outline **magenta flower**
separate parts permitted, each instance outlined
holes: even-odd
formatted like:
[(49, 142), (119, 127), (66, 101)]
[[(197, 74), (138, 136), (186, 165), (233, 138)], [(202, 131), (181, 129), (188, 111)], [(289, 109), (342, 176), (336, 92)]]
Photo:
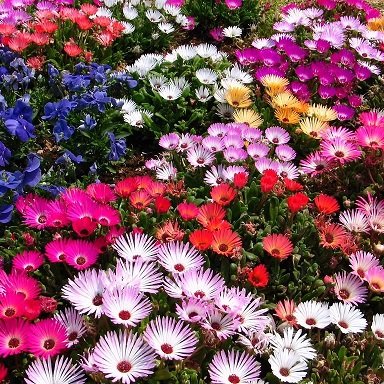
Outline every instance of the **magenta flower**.
[(18, 254), (12, 259), (13, 269), (29, 272), (33, 271), (39, 268), (44, 262), (44, 257), (40, 252), (36, 251), (23, 251), (22, 253)]
[(29, 336), (29, 332), (30, 326), (28, 322), (20, 318), (16, 318), (14, 319), (4, 320), (0, 320), (0, 356), (5, 357), (18, 354), (27, 351), (28, 345)]

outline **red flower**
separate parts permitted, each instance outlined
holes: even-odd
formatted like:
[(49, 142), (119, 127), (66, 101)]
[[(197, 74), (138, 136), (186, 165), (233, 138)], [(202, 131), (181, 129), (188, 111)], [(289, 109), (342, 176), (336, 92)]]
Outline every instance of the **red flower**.
[(189, 237), (189, 241), (191, 242), (194, 247), (201, 251), (207, 250), (211, 245), (213, 240), (213, 234), (208, 230), (204, 229), (200, 229), (191, 233)]
[(268, 169), (264, 171), (260, 181), (261, 185), (261, 191), (264, 193), (268, 193), (272, 191), (278, 180), (278, 176), (276, 172), (273, 170)]
[(337, 201), (334, 197), (327, 195), (323, 194), (319, 194), (314, 200), (315, 205), (319, 212), (328, 215), (326, 214), (331, 214), (336, 212), (340, 209), (339, 205)]
[(8, 370), (4, 364), (2, 363), (0, 363), (0, 382), (6, 378), (8, 374)]
[(143, 209), (147, 207), (151, 202), (152, 201), (152, 197), (145, 191), (143, 190), (139, 190), (141, 191), (136, 191), (132, 193), (129, 197), (129, 199), (134, 208), (140, 209)]
[(72, 222), (72, 227), (78, 236), (82, 237), (86, 237), (92, 234), (97, 227), (98, 224), (90, 218), (88, 217), (83, 217), (83, 218), (76, 220)]
[(229, 184), (223, 183), (221, 184), (216, 186), (212, 188), (211, 193), (210, 193), (213, 200), (214, 201), (218, 204), (222, 206), (226, 206), (230, 204), (232, 200), (236, 197), (236, 192)]
[(233, 182), (235, 187), (240, 189), (246, 186), (248, 182), (248, 174), (244, 172), (239, 172), (241, 173), (236, 173), (234, 176)]
[(32, 321), (33, 320), (40, 316), (41, 310), (41, 303), (39, 299), (29, 299), (24, 301), (24, 314), (23, 314), (27, 319)]
[(83, 15), (80, 15), (80, 16), (76, 18), (76, 24), (78, 25), (79, 29), (84, 30), (88, 30), (92, 28), (93, 27), (93, 23), (89, 20), (87, 16)]
[(188, 221), (196, 218), (199, 212), (199, 209), (195, 204), (191, 203), (183, 202), (185, 203), (180, 203), (177, 207), (177, 209), (182, 219)]
[(80, 55), (83, 51), (77, 44), (72, 41), (70, 41), (64, 44), (64, 51), (68, 56), (72, 57), (76, 57)]
[(158, 214), (166, 213), (168, 211), (171, 205), (171, 202), (166, 198), (162, 196), (158, 196), (155, 200), (155, 208)]
[(242, 242), (240, 236), (235, 232), (230, 229), (223, 229), (213, 233), (212, 249), (215, 253), (227, 256), (231, 256), (237, 248), (242, 248)]
[(272, 234), (265, 237), (262, 242), (263, 244), (263, 249), (267, 252), (273, 257), (281, 260), (285, 259), (292, 253), (293, 249), (293, 245), (289, 238), (282, 234)]
[(255, 287), (265, 287), (268, 285), (269, 279), (269, 274), (265, 265), (261, 264), (251, 270), (248, 275), (248, 281)]
[(127, 198), (134, 190), (135, 192), (138, 187), (138, 183), (136, 179), (137, 178), (129, 177), (123, 180), (122, 180), (117, 183), (115, 189), (115, 193), (122, 197), (123, 197)]
[(197, 221), (203, 226), (206, 227), (210, 223), (212, 219), (223, 220), (225, 216), (225, 211), (221, 206), (216, 203), (208, 203), (199, 207), (199, 212), (197, 217)]
[(207, 224), (205, 228), (212, 232), (225, 229), (231, 229), (231, 225), (228, 221), (214, 218), (215, 219), (211, 219), (209, 223)]
[(303, 186), (299, 183), (295, 181), (288, 178), (284, 178), (284, 182), (285, 188), (289, 191), (293, 192), (297, 192), (303, 190)]
[(30, 67), (37, 70), (43, 69), (42, 68), (45, 62), (45, 56), (35, 56), (27, 59), (26, 64)]
[(299, 192), (287, 198), (288, 207), (291, 212), (294, 213), (298, 212), (306, 206), (309, 200), (308, 196), (305, 194), (301, 192)]

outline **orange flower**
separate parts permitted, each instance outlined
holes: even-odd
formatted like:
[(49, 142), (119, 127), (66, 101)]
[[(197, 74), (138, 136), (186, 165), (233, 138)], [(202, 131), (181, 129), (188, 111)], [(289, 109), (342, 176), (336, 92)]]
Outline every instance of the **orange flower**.
[(338, 203), (336, 199), (332, 196), (327, 195), (323, 194), (319, 194), (314, 200), (315, 205), (319, 212), (328, 215), (326, 214), (331, 214), (337, 212), (340, 208)]
[(296, 306), (295, 301), (287, 299), (289, 300), (279, 301), (277, 304), (275, 310), (277, 316), (283, 321), (285, 321), (294, 326), (297, 326), (297, 322), (295, 317), (293, 314), (296, 308)]
[(286, 259), (293, 251), (293, 245), (289, 238), (282, 234), (272, 234), (265, 237), (262, 242), (263, 244), (263, 249), (271, 255), (271, 256), (280, 260)]
[(137, 190), (138, 184), (137, 179), (133, 177), (129, 177), (125, 179), (120, 181), (116, 184), (115, 191), (115, 193), (120, 196), (123, 197), (127, 198), (132, 192)]
[(340, 247), (346, 240), (348, 236), (347, 232), (341, 225), (332, 223), (332, 224), (325, 223), (319, 230), (320, 243), (323, 247), (335, 249)]
[(213, 233), (212, 250), (216, 253), (227, 256), (231, 256), (237, 248), (242, 248), (242, 242), (240, 236), (235, 232), (229, 229), (223, 229)]
[(213, 233), (208, 230), (204, 229), (200, 229), (191, 233), (189, 237), (190, 242), (192, 243), (194, 247), (201, 251), (207, 250), (211, 245), (213, 240)]
[(225, 229), (231, 229), (231, 225), (228, 221), (214, 218), (207, 224), (205, 228), (212, 232)]
[(199, 212), (197, 216), (197, 221), (202, 225), (205, 227), (214, 219), (219, 220), (223, 220), (225, 216), (226, 212), (225, 211), (221, 206), (214, 202), (215, 203), (208, 203), (203, 205), (199, 207)]
[(177, 241), (182, 241), (185, 233), (180, 228), (178, 222), (166, 221), (163, 226), (159, 228), (158, 229), (155, 236), (158, 240), (162, 242)]
[(232, 200), (236, 197), (236, 192), (229, 184), (223, 183), (212, 188), (211, 192), (211, 196), (213, 200), (214, 201), (218, 204), (222, 206), (226, 206), (230, 204)]
[(134, 193), (133, 191), (129, 197), (129, 199), (133, 207), (140, 210), (146, 208), (152, 201), (152, 197), (145, 191), (135, 191)]

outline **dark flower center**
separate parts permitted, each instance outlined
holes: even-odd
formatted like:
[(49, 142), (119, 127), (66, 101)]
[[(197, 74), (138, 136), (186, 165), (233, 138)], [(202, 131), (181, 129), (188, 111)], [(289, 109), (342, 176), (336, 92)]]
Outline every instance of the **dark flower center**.
[(336, 151), (334, 155), (339, 158), (341, 158), (345, 157), (345, 156), (344, 152), (340, 151)]
[(228, 245), (224, 244), (220, 244), (218, 248), (221, 252), (227, 252), (229, 248)]
[(80, 231), (80, 235), (85, 236), (89, 235), (89, 231), (87, 229), (83, 229)]
[(76, 264), (79, 265), (84, 265), (86, 263), (86, 259), (82, 256), (78, 257), (76, 260)]
[(214, 330), (219, 331), (221, 328), (220, 324), (217, 322), (213, 322), (211, 325), (211, 326)]
[(306, 321), (306, 324), (311, 326), (316, 324), (316, 320), (312, 318), (308, 318)]
[(205, 161), (204, 158), (199, 157), (196, 161), (198, 164), (204, 164)]
[(172, 354), (173, 352), (173, 347), (169, 344), (165, 343), (167, 344), (162, 344), (161, 346), (161, 350), (166, 354)]
[(356, 273), (360, 276), (358, 277), (364, 278), (365, 276), (365, 271), (363, 269), (359, 268), (360, 269), (357, 269)]
[(119, 312), (119, 315), (120, 319), (124, 320), (128, 320), (132, 317), (131, 316), (130, 312), (126, 310), (123, 310)]
[(326, 234), (324, 235), (326, 236), (324, 236), (327, 243), (332, 243), (334, 240), (334, 236), (332, 234), (328, 233)]
[(324, 169), (324, 165), (320, 164), (318, 164), (315, 168), (316, 171), (320, 171)]
[(291, 314), (290, 314), (286, 316), (286, 320), (289, 322), (295, 320), (294, 316)]
[(376, 332), (375, 330), (375, 335), (379, 338), (384, 338), (384, 333), (378, 330)]
[(175, 265), (174, 268), (176, 271), (181, 272), (185, 270), (185, 267), (181, 264), (179, 263)]
[(37, 221), (41, 224), (45, 224), (47, 220), (47, 217), (44, 215), (42, 215), (38, 217)]
[(11, 338), (8, 343), (8, 347), (12, 349), (17, 348), (20, 344), (20, 340), (16, 338)]
[(228, 377), (228, 381), (233, 384), (237, 384), (240, 383), (240, 379), (237, 375), (233, 374)]
[(122, 373), (126, 373), (130, 371), (132, 369), (132, 365), (127, 361), (122, 361), (118, 363), (116, 368), (117, 368), (118, 371)]
[(345, 300), (346, 298), (347, 300), (350, 296), (350, 292), (346, 291), (348, 290), (343, 289), (342, 288), (339, 292), (340, 297)]
[(5, 312), (4, 313), (5, 316), (7, 317), (11, 317), (15, 315), (16, 311), (14, 308), (7, 308)]
[(348, 324), (344, 321), (339, 321), (338, 323), (340, 327), (344, 328), (345, 329), (349, 328), (348, 327)]
[(199, 290), (195, 292), (194, 295), (195, 297), (199, 298), (203, 298), (205, 295), (206, 294), (202, 291)]
[(66, 254), (62, 253), (58, 255), (58, 259), (62, 261), (66, 260), (65, 259), (65, 255)]
[(52, 339), (48, 339), (44, 341), (43, 346), (44, 349), (49, 350), (53, 349), (55, 346), (55, 341)]
[(33, 265), (29, 264), (28, 266), (27, 264), (24, 268), (26, 272), (30, 272), (33, 271), (34, 267)]
[(278, 256), (276, 257), (280, 256), (280, 250), (275, 248), (276, 249), (272, 249), (270, 252), (272, 256)]
[(190, 319), (191, 318), (198, 316), (198, 313), (194, 311), (192, 312), (188, 315)]
[(289, 369), (285, 368), (280, 368), (279, 372), (282, 376), (286, 377), (290, 375), (288, 374), (290, 374)]
[(70, 341), (73, 341), (77, 339), (78, 335), (79, 334), (75, 331), (71, 332), (68, 336), (68, 340)]
[(103, 301), (102, 295), (98, 294), (93, 298), (92, 303), (94, 304), (92, 305), (98, 306), (102, 305)]

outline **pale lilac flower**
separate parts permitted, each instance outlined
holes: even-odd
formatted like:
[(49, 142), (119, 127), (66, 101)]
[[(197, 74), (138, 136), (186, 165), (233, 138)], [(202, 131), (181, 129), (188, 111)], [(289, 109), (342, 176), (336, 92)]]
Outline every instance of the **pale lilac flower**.
[(187, 153), (187, 158), (190, 164), (196, 167), (203, 167), (209, 165), (213, 162), (215, 158), (213, 153), (202, 145), (198, 144), (188, 150)]
[(296, 156), (296, 152), (288, 145), (285, 144), (281, 145), (280, 145), (275, 148), (275, 153), (279, 160), (286, 162), (293, 160)]
[(248, 154), (255, 160), (259, 159), (260, 158), (266, 158), (270, 150), (269, 146), (266, 145), (262, 143), (253, 143), (249, 145), (248, 144), (247, 150)]
[(350, 231), (358, 233), (361, 232), (369, 232), (370, 229), (367, 216), (359, 209), (352, 210), (348, 210), (340, 213), (339, 220), (344, 227)]
[(297, 383), (301, 380), (306, 376), (308, 367), (304, 361), (300, 360), (300, 356), (295, 352), (287, 349), (277, 350), (272, 354), (268, 360), (271, 366), (272, 373), (282, 381), (290, 383)]
[(272, 126), (274, 127), (270, 127), (265, 130), (265, 135), (266, 137), (272, 144), (279, 145), (288, 143), (290, 139), (290, 135), (289, 134), (286, 130), (282, 128), (277, 126)]
[(174, 166), (172, 162), (166, 162), (166, 163), (162, 165), (156, 169), (156, 178), (160, 180), (164, 180), (167, 181), (176, 179), (177, 175), (177, 170)]
[(155, 354), (152, 348), (145, 342), (141, 336), (132, 332), (123, 331), (119, 330), (118, 332), (112, 331), (107, 332), (106, 335), (102, 336), (96, 344), (92, 355), (97, 368), (104, 374), (106, 378), (114, 382), (120, 380), (125, 384), (135, 383), (139, 379), (151, 375), (155, 367)]
[(258, 172), (262, 173), (266, 170), (269, 169), (278, 172), (279, 167), (279, 163), (276, 161), (266, 158), (260, 158), (255, 162), (255, 166), (258, 171)]
[(234, 350), (230, 350), (227, 352), (222, 350), (215, 354), (208, 368), (211, 383), (214, 384), (243, 383), (250, 383), (258, 380), (260, 373), (260, 366), (255, 357), (247, 353)]
[(202, 141), (202, 145), (206, 148), (208, 149), (213, 153), (215, 153), (223, 150), (224, 147), (223, 140), (221, 137), (215, 136), (207, 136), (209, 137), (205, 137)]
[(299, 171), (297, 167), (292, 163), (288, 162), (284, 162), (282, 163), (278, 163), (278, 167), (277, 172), (281, 177), (286, 178), (293, 180), (299, 177)]
[(55, 314), (54, 317), (57, 320), (66, 328), (68, 342), (66, 347), (71, 347), (79, 342), (79, 338), (83, 336), (86, 331), (83, 315), (82, 317), (74, 308), (70, 307), (62, 310)]
[(384, 340), (384, 315), (382, 314), (377, 314), (373, 316), (373, 318), (371, 328), (372, 331), (375, 337), (379, 340)]
[(224, 182), (226, 178), (224, 173), (225, 171), (224, 166), (220, 164), (221, 165), (211, 167), (210, 170), (206, 171), (204, 179), (204, 182), (208, 185), (212, 186), (216, 186)]
[(212, 136), (222, 137), (226, 134), (228, 130), (226, 124), (222, 123), (212, 123), (208, 128), (208, 134)]
[(230, 165), (223, 170), (223, 174), (227, 182), (228, 181), (233, 182), (234, 178), (234, 176), (238, 173), (244, 173), (247, 175), (249, 175), (249, 173), (244, 166), (232, 165)]
[(260, 140), (262, 136), (262, 132), (260, 129), (256, 128), (244, 128), (241, 133), (243, 140), (253, 143), (256, 141)]
[(227, 148), (243, 148), (244, 146), (244, 142), (241, 136), (233, 134), (227, 134), (223, 139), (223, 143), (226, 149)]
[(181, 301), (181, 305), (176, 304), (176, 312), (180, 319), (192, 323), (196, 323), (206, 318), (207, 313), (212, 309), (212, 304), (208, 302), (201, 301), (200, 299), (193, 297), (189, 298), (186, 298)]
[(160, 146), (168, 150), (175, 150), (179, 143), (179, 138), (178, 134), (174, 133), (170, 133), (165, 135), (164, 135), (160, 138), (159, 143)]
[(237, 148), (232, 147), (225, 149), (223, 153), (224, 157), (228, 162), (232, 163), (245, 160), (248, 156), (247, 152), (243, 149), (241, 148)]
[(322, 156), (323, 156), (329, 160), (336, 161), (342, 164), (353, 161), (361, 157), (361, 152), (354, 143), (349, 142), (339, 138), (336, 138), (331, 141), (323, 141), (321, 144), (321, 152)]
[(200, 321), (201, 327), (207, 330), (212, 332), (219, 340), (225, 340), (229, 337), (235, 334), (238, 328), (239, 324), (239, 320), (233, 317), (233, 315), (229, 313), (224, 313), (216, 309), (208, 312), (205, 318)]
[(189, 148), (193, 147), (194, 143), (195, 143), (194, 138), (193, 136), (187, 133), (186, 134), (182, 134), (180, 138), (179, 137), (179, 142), (177, 148), (176, 147), (177, 152), (184, 152), (188, 150)]
[(138, 259), (145, 261), (153, 261), (157, 260), (158, 246), (155, 238), (146, 234), (142, 233), (132, 233), (128, 234), (125, 234), (118, 237), (112, 247), (116, 250), (119, 256), (128, 261), (134, 262)]
[(348, 259), (353, 272), (351, 273), (355, 275), (364, 281), (367, 271), (373, 267), (376, 267), (380, 265), (380, 260), (372, 254), (368, 252), (361, 251), (357, 251), (357, 252), (350, 255)]
[(344, 271), (335, 275), (335, 282), (334, 291), (337, 298), (345, 303), (349, 303), (355, 305), (366, 302), (367, 295), (368, 291), (361, 279), (353, 274), (348, 274)]

